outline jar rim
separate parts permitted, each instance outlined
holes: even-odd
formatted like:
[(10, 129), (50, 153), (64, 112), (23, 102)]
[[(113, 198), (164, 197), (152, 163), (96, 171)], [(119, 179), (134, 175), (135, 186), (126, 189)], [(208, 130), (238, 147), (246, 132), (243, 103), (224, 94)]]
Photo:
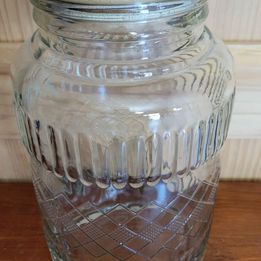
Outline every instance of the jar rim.
[(37, 8), (47, 12), (61, 17), (78, 20), (110, 21), (136, 21), (154, 19), (172, 16), (176, 18), (179, 18), (192, 12), (198, 11), (207, 7), (207, 0), (153, 0), (155, 1), (147, 0), (110, 0), (108, 5), (108, 0), (59, 0), (31, 0), (32, 4)]

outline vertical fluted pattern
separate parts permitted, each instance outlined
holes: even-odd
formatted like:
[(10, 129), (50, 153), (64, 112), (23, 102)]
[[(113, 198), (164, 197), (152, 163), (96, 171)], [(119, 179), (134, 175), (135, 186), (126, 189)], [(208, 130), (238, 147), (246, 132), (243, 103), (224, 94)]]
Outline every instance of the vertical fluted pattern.
[(100, 187), (105, 188), (112, 183), (115, 188), (122, 189), (128, 184), (133, 188), (137, 188), (142, 186), (146, 183), (151, 186), (157, 184), (161, 179), (167, 181), (177, 175), (181, 176), (198, 167), (210, 159), (220, 150), (227, 135), (228, 128), (232, 107), (233, 95), (219, 110), (212, 113), (207, 120), (202, 120), (194, 125), (183, 129), (175, 130), (168, 130), (152, 133), (147, 136), (138, 136), (126, 141), (117, 137), (112, 137), (111, 141), (107, 145), (98, 143), (95, 138), (84, 133), (71, 133), (65, 129), (58, 129), (50, 125), (45, 126), (38, 120), (32, 118), (24, 112), (19, 112), (19, 126), (23, 133), (23, 139), (27, 147), (31, 154), (37, 161), (41, 162), (46, 169), (53, 172), (57, 177), (65, 179), (71, 182), (81, 181), (84, 185), (89, 186), (95, 183)]

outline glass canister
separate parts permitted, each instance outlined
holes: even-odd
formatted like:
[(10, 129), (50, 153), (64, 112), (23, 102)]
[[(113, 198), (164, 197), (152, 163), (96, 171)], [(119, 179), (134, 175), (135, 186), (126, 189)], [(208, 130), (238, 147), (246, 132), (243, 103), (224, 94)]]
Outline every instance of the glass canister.
[(138, 1), (120, 0), (61, 1), (47, 0), (32, 0), (34, 7), (34, 18), (39, 27), (30, 40), (25, 43), (17, 56), (17, 61), (12, 68), (16, 114), (22, 140), (31, 158), (33, 182), (38, 202), (41, 210), (44, 230), (53, 261), (128, 260), (202, 260), (210, 228), (220, 171), (218, 154), (227, 136), (234, 96), (233, 64), (231, 56), (222, 42), (216, 39), (204, 25), (208, 10), (206, 0), (142, 0)]

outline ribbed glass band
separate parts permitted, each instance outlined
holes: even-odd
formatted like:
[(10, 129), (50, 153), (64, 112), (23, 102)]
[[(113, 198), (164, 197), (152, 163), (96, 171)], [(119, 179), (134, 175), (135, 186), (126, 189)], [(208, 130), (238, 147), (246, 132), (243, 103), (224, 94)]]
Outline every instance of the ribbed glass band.
[(21, 106), (17, 106), (17, 113), (19, 126), (23, 141), (31, 156), (40, 163), (48, 170), (53, 173), (58, 177), (73, 182), (80, 181), (85, 185), (91, 185), (95, 183), (102, 188), (106, 188), (112, 184), (115, 188), (120, 189), (124, 188), (127, 184), (134, 188), (140, 187), (146, 184), (153, 186), (161, 180), (167, 182), (177, 175), (184, 175), (204, 164), (216, 155), (221, 148), (227, 136), (232, 109), (234, 94), (222, 104), (222, 105), (205, 120), (201, 120), (192, 126), (188, 126), (178, 130), (168, 130), (151, 133), (146, 136), (142, 135), (134, 137), (129, 140), (124, 140), (120, 137), (115, 136), (106, 144), (104, 144), (94, 138), (83, 133), (72, 133), (54, 126), (42, 124), (38, 119), (34, 119), (22, 110)]
[(127, 0), (121, 1), (118, 0), (114, 1), (93, 0), (89, 1), (77, 0), (70, 1), (46, 0), (30, 0), (35, 7), (58, 16), (72, 19), (83, 20), (117, 21), (132, 21), (152, 19), (172, 16), (177, 18), (193, 14), (198, 17), (207, 14), (207, 0), (188, 0), (148, 1), (144, 0), (138, 1), (131, 1)]

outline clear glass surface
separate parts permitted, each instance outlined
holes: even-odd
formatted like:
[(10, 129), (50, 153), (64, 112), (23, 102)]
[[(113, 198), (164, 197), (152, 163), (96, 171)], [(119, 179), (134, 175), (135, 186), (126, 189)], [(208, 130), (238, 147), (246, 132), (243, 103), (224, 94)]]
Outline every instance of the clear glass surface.
[(34, 0), (34, 17), (40, 28), (35, 33), (22, 47), (12, 68), (16, 114), (22, 140), (31, 158), (34, 187), (43, 218), (44, 230), (52, 258), (56, 261), (117, 260), (202, 260), (211, 224), (213, 210), (220, 172), (219, 153), (227, 136), (234, 96), (234, 82), (231, 56), (221, 41), (217, 40), (203, 24), (207, 14), (206, 1), (143, 1), (132, 3), (128, 1), (121, 5), (116, 2), (104, 5), (104, 1), (75, 1), (71, 3), (59, 1)]

